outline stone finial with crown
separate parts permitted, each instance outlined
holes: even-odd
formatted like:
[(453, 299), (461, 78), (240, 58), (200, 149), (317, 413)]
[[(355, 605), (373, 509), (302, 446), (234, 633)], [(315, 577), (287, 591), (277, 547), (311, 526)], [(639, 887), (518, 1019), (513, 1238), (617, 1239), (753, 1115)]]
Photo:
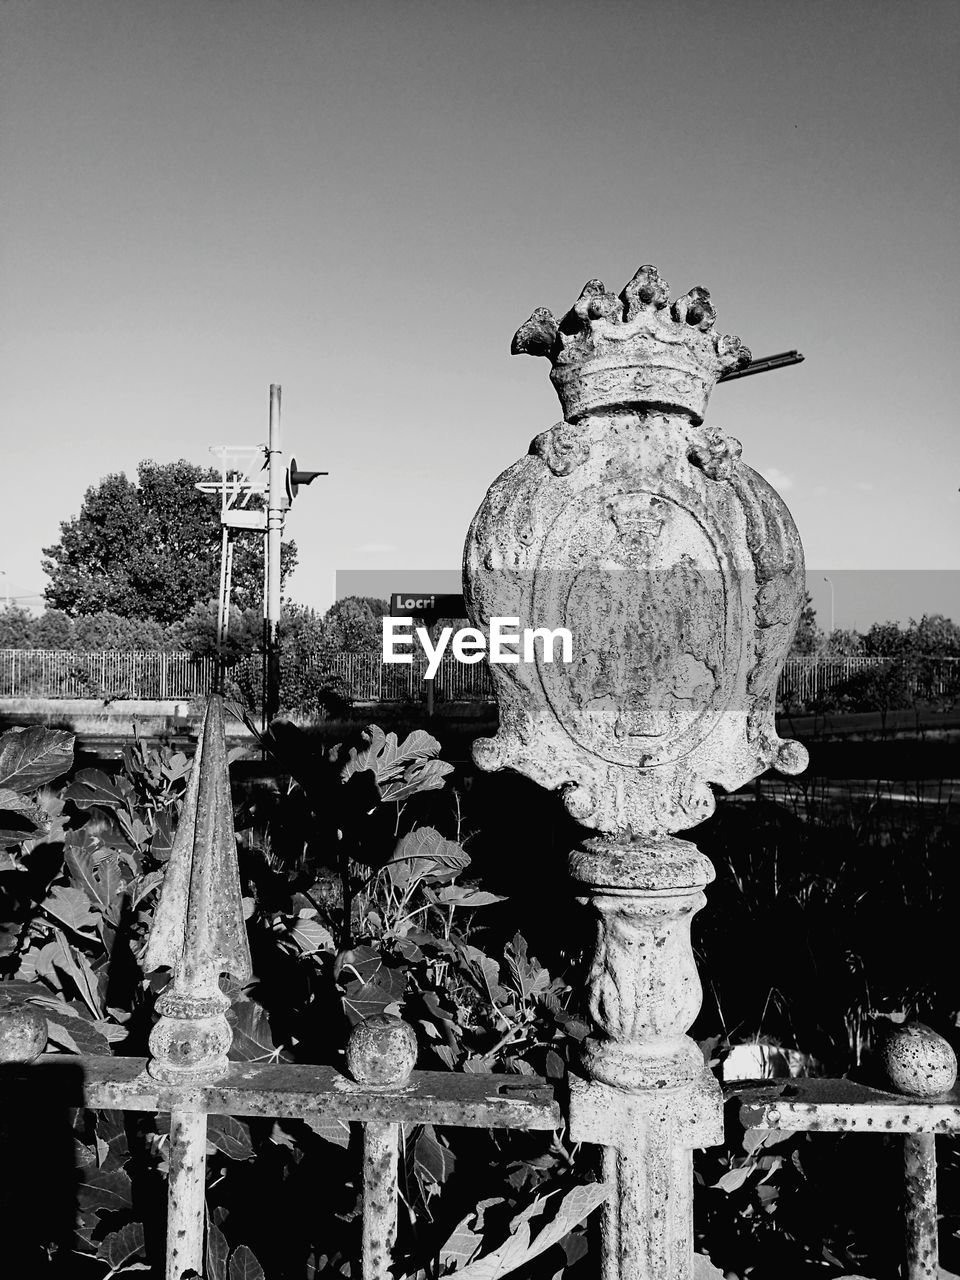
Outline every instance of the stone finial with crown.
[(548, 356), (553, 365), (551, 376), (568, 422), (601, 409), (646, 404), (687, 412), (698, 425), (702, 421), (713, 384), (723, 373), (747, 366), (752, 355), (736, 336), (718, 334), (714, 328), (716, 313), (707, 290), (698, 285), (669, 305), (669, 290), (655, 266), (642, 265), (619, 295), (608, 292), (600, 280), (589, 280), (572, 309), (558, 322), (548, 309), (538, 308), (514, 335), (511, 353)]

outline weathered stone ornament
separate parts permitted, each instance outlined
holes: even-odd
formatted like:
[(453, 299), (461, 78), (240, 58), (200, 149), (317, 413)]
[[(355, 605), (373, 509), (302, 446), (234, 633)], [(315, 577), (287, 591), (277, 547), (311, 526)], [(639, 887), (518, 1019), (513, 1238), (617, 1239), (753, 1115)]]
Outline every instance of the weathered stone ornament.
[(720, 374), (749, 364), (750, 355), (737, 338), (717, 335), (708, 291), (697, 287), (670, 305), (666, 286), (653, 266), (642, 266), (618, 297), (593, 280), (559, 324), (546, 309), (535, 312), (514, 337), (513, 352), (548, 356), (565, 420), (535, 438), (528, 454), (493, 483), (471, 526), (463, 556), (467, 607), (476, 626), (484, 628), (492, 617), (519, 617), (521, 627), (566, 627), (573, 637), (573, 664), (547, 660), (490, 667), (501, 713), (498, 736), (475, 743), (474, 756), (482, 769), (509, 767), (563, 793), (567, 809), (582, 824), (605, 832), (661, 835), (697, 825), (715, 809), (711, 783), (734, 790), (769, 767), (795, 774), (808, 762), (803, 746), (778, 738), (774, 720), (776, 683), (803, 604), (804, 570), (801, 542), (789, 513), (774, 489), (740, 460), (740, 444), (702, 421), (710, 391)]
[(587, 993), (593, 1031), (570, 1078), (569, 1130), (573, 1140), (603, 1144), (608, 1195), (601, 1229), (604, 1280), (691, 1280), (693, 1272), (692, 1149), (723, 1141), (720, 1088), (688, 1033), (703, 999), (689, 936), (692, 917), (703, 905), (714, 868), (695, 845), (672, 834), (702, 822), (714, 810), (712, 783), (733, 790), (771, 766), (792, 774), (806, 766), (806, 750), (776, 736), (775, 686), (799, 616), (804, 592), (803, 555), (794, 522), (773, 488), (740, 461), (740, 444), (703, 422), (709, 392), (720, 375), (750, 362), (738, 338), (717, 336), (708, 293), (697, 287), (669, 306), (667, 288), (654, 267), (643, 266), (618, 297), (593, 280), (559, 324), (547, 310), (536, 311), (514, 338), (513, 351), (550, 357), (565, 420), (535, 439), (528, 455), (493, 483), (469, 531), (464, 556), (464, 592), (474, 626), (487, 630), (493, 617), (516, 619), (521, 628), (567, 629), (572, 637), (573, 662), (549, 661), (545, 644), (532, 662), (490, 666), (501, 718), (497, 737), (474, 743), (474, 757), (483, 769), (512, 768), (550, 789), (562, 788), (568, 812), (595, 833), (570, 853), (571, 879), (595, 920)]

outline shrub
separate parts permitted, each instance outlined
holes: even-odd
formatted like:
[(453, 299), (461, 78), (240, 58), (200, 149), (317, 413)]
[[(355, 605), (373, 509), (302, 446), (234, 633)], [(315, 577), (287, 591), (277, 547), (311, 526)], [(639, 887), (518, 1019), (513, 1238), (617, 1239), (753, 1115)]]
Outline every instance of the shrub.
[(0, 611), (0, 648), (14, 648), (19, 649), (33, 647), (33, 618), (24, 607), (12, 604)]

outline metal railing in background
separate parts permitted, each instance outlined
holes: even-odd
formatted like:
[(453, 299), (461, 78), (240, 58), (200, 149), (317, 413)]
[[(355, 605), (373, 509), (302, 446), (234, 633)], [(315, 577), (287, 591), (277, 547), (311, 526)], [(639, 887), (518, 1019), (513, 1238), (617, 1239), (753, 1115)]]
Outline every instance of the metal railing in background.
[[(202, 699), (211, 687), (217, 662), (213, 656), (198, 658), (185, 651), (103, 651), (0, 649), (0, 698), (36, 698), (180, 700)], [(379, 653), (334, 652), (311, 660), (310, 666), (340, 679), (354, 702), (421, 701), (424, 691), (427, 662), (423, 654), (414, 654), (411, 664), (383, 664)], [(811, 706), (865, 672), (889, 670), (893, 659), (870, 657), (809, 657), (788, 657), (778, 684), (778, 701), (793, 706)], [(447, 654), (441, 662), (434, 681), (434, 696), (446, 702), (492, 699), (493, 691), (486, 662), (464, 665)], [(960, 693), (960, 657), (921, 657), (906, 664), (904, 678), (920, 697), (935, 699)], [(234, 679), (245, 673), (246, 685), (260, 687), (262, 659), (259, 654), (244, 659), (231, 670)]]
[(186, 652), (95, 650), (0, 649), (0, 698), (185, 700), (206, 695), (215, 674), (217, 660), (212, 656), (199, 659)]

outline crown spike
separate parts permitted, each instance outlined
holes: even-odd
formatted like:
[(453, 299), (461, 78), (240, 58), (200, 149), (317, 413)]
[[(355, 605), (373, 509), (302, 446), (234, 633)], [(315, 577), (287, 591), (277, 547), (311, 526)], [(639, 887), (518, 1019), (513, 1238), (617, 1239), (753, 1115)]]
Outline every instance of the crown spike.
[(511, 343), (511, 354), (524, 354), (549, 357), (553, 354), (558, 338), (558, 323), (550, 310), (538, 307), (516, 332)]
[(732, 369), (744, 368), (752, 362), (752, 352), (741, 341), (737, 335), (723, 335), (717, 337), (717, 353), (721, 363), (722, 372)]
[(694, 286), (684, 295), (676, 300), (671, 307), (671, 314), (677, 322), (697, 327), (703, 332), (707, 332), (714, 324), (716, 317), (716, 311), (711, 302), (709, 291), (701, 286)]
[(653, 310), (662, 309), (669, 302), (669, 285), (660, 277), (657, 267), (651, 264), (645, 264), (640, 267), (625, 287), (620, 295), (625, 307), (624, 318), (626, 322), (632, 321), (641, 310)]
[(581, 319), (584, 327), (592, 320), (608, 319), (616, 321), (622, 318), (622, 305), (616, 295), (607, 291), (602, 281), (592, 280), (586, 285), (573, 309)]
[(607, 291), (603, 282), (597, 278), (587, 282), (574, 305), (561, 320), (559, 327), (560, 333), (569, 337), (577, 335), (589, 334), (595, 321), (606, 320), (616, 323), (622, 319), (622, 304), (615, 294)]

